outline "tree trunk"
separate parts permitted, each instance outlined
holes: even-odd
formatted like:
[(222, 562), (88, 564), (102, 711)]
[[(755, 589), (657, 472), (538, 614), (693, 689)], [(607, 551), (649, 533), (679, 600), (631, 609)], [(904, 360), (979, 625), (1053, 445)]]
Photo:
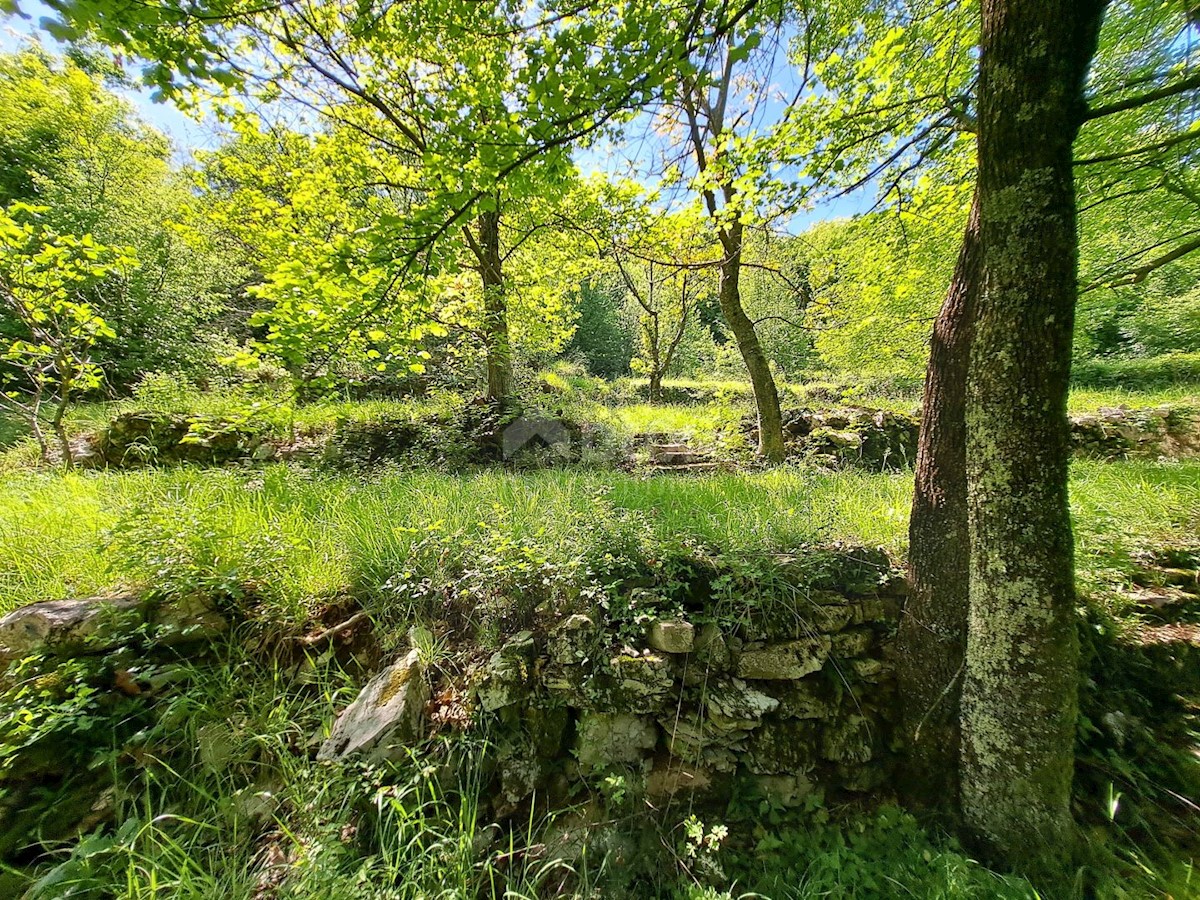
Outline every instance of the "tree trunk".
[(655, 404), (661, 400), (662, 392), (662, 374), (656, 367), (650, 371), (649, 375), (648, 398), (650, 403)]
[(984, 255), (984, 280), (979, 302), (968, 385), (967, 441), (970, 560), (970, 609), (962, 710), (962, 798), (964, 823), (982, 852), (1048, 881), (1069, 871), (1074, 832), (1069, 806), (1077, 707), (1078, 656), (1073, 569), (1073, 542), (1068, 504), (1069, 439), (1067, 405), (1078, 254), (1071, 146), (1084, 110), (1083, 86), (1103, 15), (1104, 0), (984, 0), (978, 118), (980, 232)]
[(488, 383), (486, 399), (501, 405), (508, 400), (512, 390), (513, 370), (500, 245), (500, 213), (498, 208), (481, 212), (478, 218), (478, 259), (483, 291), (484, 311), (484, 325)]
[(925, 385), (909, 536), (909, 571), (911, 586), (897, 640), (902, 723), (908, 753), (901, 786), (909, 801), (957, 821), (959, 806), (959, 711), (967, 632), (969, 551), (966, 472), (966, 387), (976, 304), (982, 277), (982, 252), (979, 239), (978, 197), (973, 201), (953, 278), (933, 331)]
[(74, 460), (69, 437), (66, 430), (65, 421), (65, 414), (67, 407), (69, 386), (64, 385), (63, 394), (56, 408), (51, 424), (53, 430), (59, 443), (62, 460), (62, 464), (67, 468), (74, 468)]
[(782, 462), (784, 458), (784, 445), (779, 397), (775, 381), (753, 323), (743, 309), (740, 296), (740, 275), (743, 225), (734, 222), (722, 235), (724, 255), (720, 268), (719, 301), (724, 318), (734, 336), (748, 372), (754, 394), (758, 417), (759, 455), (772, 462)]

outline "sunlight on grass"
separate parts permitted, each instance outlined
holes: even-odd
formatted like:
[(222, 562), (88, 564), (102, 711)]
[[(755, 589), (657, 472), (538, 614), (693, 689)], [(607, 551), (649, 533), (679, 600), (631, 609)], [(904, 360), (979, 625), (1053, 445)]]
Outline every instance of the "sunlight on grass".
[[(560, 470), (517, 474), (491, 470), (463, 476), (425, 473), (388, 473), (369, 479), (340, 475), (316, 475), (275, 465), (259, 472), (183, 469), (118, 473), (25, 472), (5, 478), (0, 489), (0, 611), (37, 600), (89, 594), (109, 588), (123, 580), (144, 580), (166, 554), (203, 556), (226, 577), (258, 583), (293, 615), (302, 615), (304, 603), (356, 584), (379, 582), (403, 567), (413, 547), (432, 528), (470, 544), (483, 528), (543, 546), (551, 556), (603, 538), (599, 518), (626, 510), (642, 517), (653, 539), (666, 545), (691, 540), (721, 551), (746, 552), (792, 548), (805, 543), (841, 540), (884, 546), (899, 556), (905, 545), (912, 476), (783, 468), (763, 473), (647, 478), (607, 472)], [(1081, 566), (1110, 564), (1138, 546), (1193, 541), (1200, 530), (1200, 463), (1076, 463), (1073, 469), (1073, 502)]]

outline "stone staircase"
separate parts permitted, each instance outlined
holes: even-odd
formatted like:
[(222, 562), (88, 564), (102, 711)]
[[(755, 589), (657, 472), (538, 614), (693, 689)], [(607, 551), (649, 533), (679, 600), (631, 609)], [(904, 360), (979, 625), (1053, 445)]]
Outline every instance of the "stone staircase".
[(678, 442), (648, 443), (649, 457), (647, 470), (656, 474), (688, 474), (712, 472), (722, 468), (721, 463), (713, 458), (710, 452), (692, 447), (688, 443)]

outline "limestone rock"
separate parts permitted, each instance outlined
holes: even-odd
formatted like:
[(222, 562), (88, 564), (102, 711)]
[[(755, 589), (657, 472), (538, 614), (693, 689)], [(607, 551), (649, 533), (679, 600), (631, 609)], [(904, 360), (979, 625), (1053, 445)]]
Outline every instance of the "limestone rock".
[(655, 621), (651, 627), (648, 636), (648, 641), (651, 647), (662, 652), (674, 654), (683, 654), (691, 652), (694, 648), (695, 642), (695, 634), (693, 624), (680, 620)]
[(596, 624), (588, 615), (576, 614), (569, 617), (563, 622), (550, 638), (549, 649), (550, 658), (557, 663), (565, 665), (575, 665), (583, 663), (594, 657), (598, 640), (598, 632)]
[(225, 633), (228, 629), (229, 622), (214, 606), (209, 598), (199, 595), (192, 595), (156, 605), (151, 616), (151, 623), (156, 627), (155, 642), (170, 646), (192, 642), (211, 640)]
[(781, 717), (801, 719), (824, 719), (833, 716), (837, 710), (837, 706), (833, 699), (829, 696), (831, 692), (822, 685), (811, 679), (796, 682), (776, 691), (779, 702), (778, 712)]
[(761, 791), (775, 803), (784, 807), (790, 807), (799, 805), (812, 793), (814, 786), (812, 780), (802, 773), (795, 774), (760, 775), (755, 779)]
[(789, 775), (806, 772), (813, 768), (816, 762), (818, 742), (818, 727), (816, 723), (803, 720), (788, 719), (765, 723), (762, 727), (751, 733), (745, 758), (746, 765), (750, 772), (760, 775), (784, 774)]
[(144, 620), (141, 604), (135, 599), (127, 597), (47, 601), (36, 603), (17, 609), (0, 619), (0, 662), (25, 657), (43, 651), (71, 653), (103, 652), (117, 646), (131, 635)]
[(739, 677), (752, 680), (796, 680), (820, 670), (828, 657), (832, 644), (828, 634), (772, 645), (759, 649), (748, 649), (743, 651), (737, 661), (737, 673)]
[(832, 643), (832, 655), (839, 658), (847, 658), (860, 657), (866, 654), (874, 642), (874, 634), (870, 629), (860, 628), (849, 630), (833, 636)]
[(844, 601), (839, 605), (825, 604), (813, 605), (802, 613), (805, 620), (815, 629), (824, 633), (833, 633), (841, 631), (851, 623), (854, 617), (854, 608), (848, 601)]
[(689, 687), (698, 687), (709, 683), (715, 677), (729, 672), (732, 658), (728, 644), (719, 627), (713, 623), (707, 623), (696, 631), (693, 651), (683, 672), (683, 683)]
[(610, 701), (624, 706), (633, 712), (650, 712), (661, 706), (670, 695), (674, 682), (672, 670), (667, 659), (653, 654), (639, 655), (622, 654), (610, 660), (610, 666), (616, 680), (615, 691), (610, 697)]
[(612, 765), (626, 765), (638, 763), (652, 750), (657, 742), (657, 729), (653, 720), (648, 717), (624, 713), (585, 713), (579, 720), (576, 743), (576, 754), (581, 770), (588, 774)]
[(532, 688), (530, 681), (533, 670), (535, 647), (532, 632), (525, 631), (517, 634), (493, 654), (486, 666), (477, 694), (480, 705), (488, 713), (516, 703), (529, 694)]
[(658, 761), (646, 779), (645, 789), (648, 796), (653, 799), (672, 797), (679, 793), (704, 791), (712, 785), (712, 776), (705, 769), (684, 763), (675, 758), (667, 757)]
[(821, 739), (821, 756), (827, 760), (846, 763), (864, 763), (870, 761), (874, 754), (874, 742), (872, 724), (866, 717), (858, 715), (848, 715), (826, 723)]
[(704, 705), (710, 719), (755, 723), (779, 707), (779, 700), (749, 686), (745, 682), (738, 679), (730, 679), (714, 683), (704, 695)]
[(418, 653), (415, 648), (399, 661), (376, 675), (338, 718), (329, 737), (318, 752), (318, 759), (341, 759), (353, 756), (365, 756), (371, 760), (389, 759), (398, 748), (424, 737), (425, 707), (432, 697)]
[(725, 773), (734, 771), (737, 766), (739, 755), (745, 751), (747, 734), (760, 723), (750, 720), (712, 720), (694, 710), (683, 714), (660, 717), (659, 721), (666, 735), (667, 748), (671, 756), (692, 765), (703, 766), (712, 771)]
[(544, 686), (569, 706), (603, 712), (653, 713), (666, 706), (674, 687), (674, 674), (669, 658), (647, 651), (643, 653), (625, 653), (603, 660), (589, 660), (586, 664), (552, 666), (543, 679)]
[(890, 669), (883, 661), (873, 658), (861, 658), (852, 660), (852, 667), (855, 673), (860, 679), (869, 683), (878, 683), (891, 674)]

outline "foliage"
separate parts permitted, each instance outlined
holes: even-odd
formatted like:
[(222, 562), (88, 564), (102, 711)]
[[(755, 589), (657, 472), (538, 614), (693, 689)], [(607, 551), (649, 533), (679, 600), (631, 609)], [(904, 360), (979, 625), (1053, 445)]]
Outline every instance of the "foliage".
[(1176, 386), (1188, 386), (1200, 383), (1200, 353), (1173, 353), (1147, 358), (1107, 358), (1087, 359), (1077, 362), (1073, 368), (1073, 380), (1076, 385), (1087, 387), (1117, 387), (1133, 391)]
[(0, 212), (0, 303), (19, 329), (0, 355), (19, 375), (0, 382), (0, 405), (23, 415), (39, 443), (44, 461), (49, 461), (49, 446), (42, 432), (43, 405), (53, 408), (48, 420), (57, 437), (64, 462), (70, 466), (73, 457), (62, 419), (74, 396), (100, 385), (103, 373), (91, 355), (98, 341), (117, 336), (89, 301), (92, 297), (123, 289), (127, 273), (138, 264), (132, 248), (112, 248), (97, 243), (89, 233), (81, 237), (56, 233), (38, 218), (43, 209), (17, 203)]
[(577, 289), (576, 305), (579, 315), (575, 331), (566, 348), (566, 355), (577, 354), (581, 356), (590, 374), (608, 379), (620, 378), (629, 372), (633, 354), (633, 329), (625, 319), (619, 293), (600, 278), (590, 278), (582, 282)]
[(1013, 900), (1032, 900), (1037, 896), (1026, 881), (999, 876), (973, 863), (954, 842), (939, 846), (919, 825), (914, 817), (894, 807), (885, 807), (872, 814), (860, 814), (838, 823), (817, 803), (812, 803), (803, 817), (774, 811), (765, 800), (753, 817), (754, 849), (738, 860), (730, 873), (751, 896), (765, 896), (785, 900), (838, 896), (881, 899), (904, 895), (932, 898), (1009, 898)]
[(170, 366), (198, 373), (214, 363), (208, 336), (229, 286), (241, 278), (236, 255), (231, 257), (202, 223), (183, 233), (178, 226), (198, 214), (186, 178), (171, 169), (167, 139), (137, 119), (127, 103), (105, 87), (100, 77), (71, 60), (55, 61), (37, 49), (0, 57), (0, 149), (5, 181), (0, 186), (0, 205), (18, 201), (45, 207), (43, 218), (48, 226), (63, 234), (91, 234), (100, 244), (134, 247), (141, 265), (128, 273), (122, 289), (91, 297), (97, 311), (122, 338), (98, 349), (95, 358), (112, 386), (125, 387), (142, 371)]

